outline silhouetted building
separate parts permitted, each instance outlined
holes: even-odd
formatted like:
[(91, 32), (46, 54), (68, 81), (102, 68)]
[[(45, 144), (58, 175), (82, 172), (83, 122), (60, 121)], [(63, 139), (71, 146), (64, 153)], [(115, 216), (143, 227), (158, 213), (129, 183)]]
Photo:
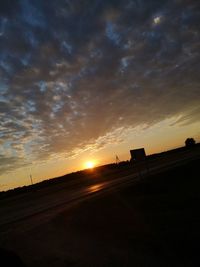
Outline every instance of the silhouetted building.
[(133, 162), (140, 162), (145, 160), (146, 159), (146, 155), (145, 150), (144, 148), (138, 148), (140, 149), (136, 149), (130, 150), (131, 157), (130, 161)]

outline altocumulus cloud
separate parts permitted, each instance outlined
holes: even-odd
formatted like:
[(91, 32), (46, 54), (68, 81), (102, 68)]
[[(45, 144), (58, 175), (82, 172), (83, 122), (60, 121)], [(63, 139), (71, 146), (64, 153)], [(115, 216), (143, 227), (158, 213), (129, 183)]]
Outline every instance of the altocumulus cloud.
[(118, 0), (89, 0), (85, 1), (77, 0), (61, 0), (57, 1), (25, 0), (14, 1), (8, 0), (2, 0), (0, 11), (0, 135), (0, 174), (27, 164), (35, 159), (42, 160), (64, 153), (70, 155), (90, 146), (97, 149), (109, 142), (116, 142), (115, 134), (142, 124), (149, 126), (164, 119), (182, 113), (184, 123), (197, 120), (199, 111), (199, 100), (200, 35), (199, 31), (200, 19), (200, 7), (198, 1), (176, 0), (168, 1)]

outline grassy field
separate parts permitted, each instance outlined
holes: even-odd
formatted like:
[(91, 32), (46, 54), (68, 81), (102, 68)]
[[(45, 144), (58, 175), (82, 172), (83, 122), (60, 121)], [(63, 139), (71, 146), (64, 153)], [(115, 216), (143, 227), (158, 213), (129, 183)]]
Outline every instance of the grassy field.
[(36, 266), (40, 267), (92, 266), (200, 266), (199, 258), (200, 222), (199, 208), (200, 204), (200, 193), (199, 160), (195, 160), (184, 165), (165, 172), (161, 174), (151, 176), (146, 179), (126, 188), (116, 189), (111, 192), (104, 193), (94, 198), (87, 200), (59, 213), (54, 217), (32, 228), (27, 226), (31, 221), (24, 222), (1, 235), (0, 242), (1, 247), (15, 252), (22, 260), (26, 266), (31, 267)]

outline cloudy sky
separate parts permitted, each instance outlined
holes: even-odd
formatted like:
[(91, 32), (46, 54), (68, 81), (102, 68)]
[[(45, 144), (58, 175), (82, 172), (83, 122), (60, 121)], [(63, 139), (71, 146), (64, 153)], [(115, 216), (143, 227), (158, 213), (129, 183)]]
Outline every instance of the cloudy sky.
[(0, 187), (0, 191), (30, 183), (29, 174), (31, 173), (35, 182), (83, 168), (83, 162), (93, 158), (99, 165), (114, 161), (116, 153), (122, 160), (129, 159), (129, 149), (144, 146), (148, 154), (184, 145), (186, 137), (193, 137), (200, 141), (200, 125), (199, 120), (200, 104), (200, 3), (196, 0), (57, 0), (53, 1), (37, 0), (1, 0), (0, 11)]

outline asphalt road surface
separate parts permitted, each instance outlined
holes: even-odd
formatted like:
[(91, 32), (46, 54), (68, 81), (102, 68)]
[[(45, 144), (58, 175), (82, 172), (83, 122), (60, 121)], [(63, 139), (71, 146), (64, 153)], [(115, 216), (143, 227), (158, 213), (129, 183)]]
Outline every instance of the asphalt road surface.
[(196, 151), (189, 151), (182, 153), (178, 158), (176, 154), (166, 159), (165, 158), (157, 159), (151, 162), (148, 167), (144, 166), (141, 168), (133, 168), (132, 174), (126, 175), (122, 175), (116, 179), (114, 175), (112, 179), (101, 182), (96, 181), (90, 185), (79, 185), (77, 188), (69, 189), (65, 185), (64, 189), (60, 188), (51, 193), (48, 188), (39, 190), (39, 192), (28, 192), (24, 194), (14, 196), (0, 200), (0, 227), (3, 229), (8, 227), (13, 224), (31, 217), (43, 214), (44, 219), (53, 216), (57, 212), (63, 211), (62, 209), (72, 205), (78, 201), (82, 201), (89, 198), (93, 197), (98, 194), (101, 194), (109, 190), (112, 190), (118, 187), (127, 186), (131, 184), (137, 183), (137, 181), (147, 177), (149, 175), (160, 173), (198, 158), (200, 157), (200, 152), (198, 148)]

